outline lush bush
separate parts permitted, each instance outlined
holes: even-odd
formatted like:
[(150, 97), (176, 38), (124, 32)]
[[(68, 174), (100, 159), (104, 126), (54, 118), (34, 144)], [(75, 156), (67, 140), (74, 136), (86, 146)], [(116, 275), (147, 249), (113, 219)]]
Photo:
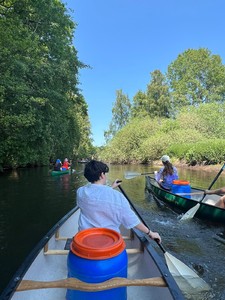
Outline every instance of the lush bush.
[(187, 162), (192, 165), (195, 164), (202, 164), (200, 163), (209, 164), (217, 164), (223, 162), (225, 159), (225, 140), (223, 139), (216, 139), (214, 140), (207, 140), (197, 143), (193, 144), (187, 152), (185, 157)]
[(134, 119), (120, 131), (116, 135), (101, 153), (101, 158), (114, 163), (129, 163), (134, 161), (144, 163), (159, 159), (162, 155), (166, 153), (172, 157), (179, 160), (183, 160), (192, 165), (197, 163), (199, 164), (203, 162), (207, 164), (221, 163), (225, 157), (225, 139), (217, 139), (225, 135), (225, 122), (224, 105), (212, 104), (204, 104), (197, 107), (188, 107), (182, 110), (176, 119), (169, 119), (157, 118), (151, 119), (147, 117), (140, 119)]
[(141, 142), (146, 139), (150, 136), (154, 136), (154, 135), (158, 130), (158, 125), (157, 120), (150, 120), (148, 116), (147, 118), (141, 119), (135, 119), (117, 133), (115, 137), (108, 144), (102, 152), (99, 158), (109, 161), (113, 163), (129, 163), (135, 160), (136, 161), (143, 160), (139, 156), (139, 150)]

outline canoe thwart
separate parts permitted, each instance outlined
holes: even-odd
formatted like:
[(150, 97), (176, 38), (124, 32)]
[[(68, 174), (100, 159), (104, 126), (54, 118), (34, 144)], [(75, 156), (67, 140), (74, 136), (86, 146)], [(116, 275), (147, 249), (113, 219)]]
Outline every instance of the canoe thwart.
[[(69, 254), (69, 250), (58, 250), (52, 249), (54, 250), (50, 250), (44, 251), (44, 255), (67, 255)], [(127, 254), (133, 254), (142, 253), (143, 251), (142, 249), (138, 248), (134, 248), (130, 249), (126, 249)]]
[(117, 277), (112, 279), (111, 279), (101, 283), (89, 283), (83, 282), (75, 278), (70, 278), (54, 281), (45, 282), (45, 281), (22, 280), (17, 288), (17, 291), (23, 291), (37, 289), (56, 288), (60, 288), (73, 289), (83, 291), (97, 291), (106, 290), (119, 287), (132, 286), (144, 286), (167, 287), (166, 283), (162, 277), (157, 277), (141, 279), (130, 279)]

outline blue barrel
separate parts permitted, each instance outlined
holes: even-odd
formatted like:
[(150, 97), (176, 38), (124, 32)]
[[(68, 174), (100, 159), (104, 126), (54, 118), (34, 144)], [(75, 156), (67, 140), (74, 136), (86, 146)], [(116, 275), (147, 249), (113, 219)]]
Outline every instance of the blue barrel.
[[(127, 277), (127, 270), (128, 260), (124, 242), (121, 235), (117, 232), (113, 230), (104, 228), (93, 228), (81, 231), (75, 235), (71, 244), (71, 249), (69, 253), (67, 261), (68, 273), (68, 277), (73, 277), (78, 279), (87, 283), (100, 283), (115, 277)], [(127, 291), (126, 287), (122, 287), (108, 290), (93, 292), (88, 292), (76, 290), (67, 290), (66, 299), (69, 300), (113, 300), (117, 299), (122, 300), (127, 300)]]
[(192, 196), (188, 195), (182, 195), (184, 193), (190, 194), (191, 192), (191, 187), (189, 181), (181, 180), (173, 180), (172, 187), (171, 189), (172, 193), (177, 194), (181, 194), (181, 196), (186, 198), (190, 198)]

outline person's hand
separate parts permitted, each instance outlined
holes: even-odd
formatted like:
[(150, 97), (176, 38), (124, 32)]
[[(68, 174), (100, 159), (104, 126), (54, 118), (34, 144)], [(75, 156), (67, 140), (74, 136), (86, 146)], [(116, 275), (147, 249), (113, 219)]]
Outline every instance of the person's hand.
[(113, 183), (111, 187), (114, 188), (115, 188), (121, 184), (122, 180), (116, 179)]
[(161, 238), (159, 234), (157, 233), (159, 232), (154, 232), (150, 230), (149, 234), (148, 234), (151, 239), (155, 240), (159, 243), (161, 243)]

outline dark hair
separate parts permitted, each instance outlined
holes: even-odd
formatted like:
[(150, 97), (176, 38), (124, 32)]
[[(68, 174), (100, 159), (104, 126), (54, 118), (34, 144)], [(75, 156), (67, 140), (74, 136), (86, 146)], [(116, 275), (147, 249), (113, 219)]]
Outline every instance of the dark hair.
[(84, 171), (84, 175), (87, 180), (92, 183), (98, 181), (102, 173), (106, 174), (109, 170), (108, 166), (104, 163), (100, 161), (92, 160), (86, 164)]
[(172, 164), (168, 161), (164, 162), (163, 161), (164, 168), (162, 174), (163, 178), (164, 177), (168, 175), (172, 175), (174, 172), (174, 170)]

